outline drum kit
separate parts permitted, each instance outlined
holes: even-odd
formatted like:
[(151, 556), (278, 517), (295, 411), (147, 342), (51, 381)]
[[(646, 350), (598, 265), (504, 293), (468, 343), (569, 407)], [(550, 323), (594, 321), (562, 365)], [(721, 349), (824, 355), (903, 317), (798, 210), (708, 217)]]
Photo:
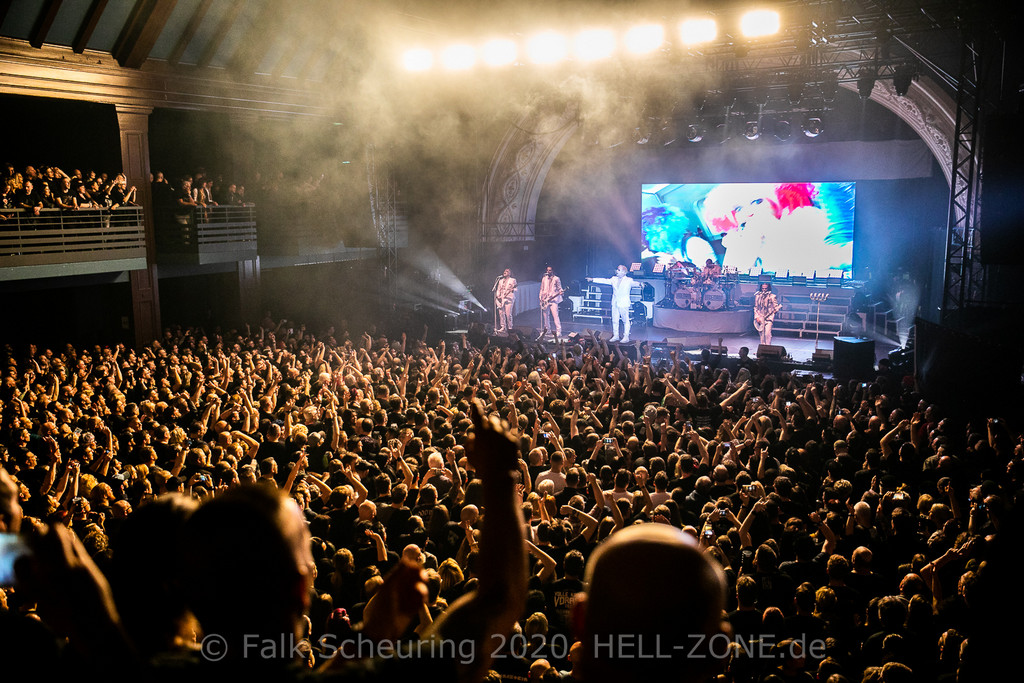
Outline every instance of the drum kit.
[(726, 269), (720, 274), (703, 272), (694, 268), (672, 268), (667, 273), (667, 298), (676, 308), (686, 310), (720, 311), (732, 309), (734, 305), (733, 291), (738, 281), (738, 272), (734, 269)]

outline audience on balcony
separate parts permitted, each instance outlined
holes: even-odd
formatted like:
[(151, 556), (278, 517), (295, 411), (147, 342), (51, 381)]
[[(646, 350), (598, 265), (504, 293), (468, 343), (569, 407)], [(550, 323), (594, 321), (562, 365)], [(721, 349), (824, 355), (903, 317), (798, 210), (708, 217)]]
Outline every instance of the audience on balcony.
[[(100, 208), (117, 209), (126, 206), (140, 206), (140, 200), (136, 186), (129, 186), (125, 174), (119, 173), (110, 178), (105, 172), (72, 170), (70, 175), (57, 166), (26, 167), (19, 172), (12, 163), (6, 163), (0, 176), (0, 187), (2, 191), (2, 209), (20, 209), (38, 216), (43, 209), (57, 209), (65, 211)], [(246, 199), (244, 186), (232, 183), (226, 185), (207, 175), (186, 176), (176, 190), (167, 181), (162, 172), (155, 172), (151, 182), (153, 205), (158, 209), (177, 206), (204, 207), (223, 205), (245, 205), (251, 203)], [(1, 218), (6, 220), (9, 216), (2, 213)], [(184, 187), (184, 180), (188, 180), (188, 188)]]
[[(974, 612), (1021, 490), (1024, 452), (1018, 424), (941, 411), (894, 377), (846, 383), (770, 370), (763, 360), (734, 374), (677, 351), (654, 361), (638, 342), (634, 361), (596, 335), (552, 352), (538, 346), (476, 347), (465, 337), (453, 345), (372, 334), (352, 338), (332, 328), (315, 335), (303, 326), (268, 320), (252, 333), (173, 329), (148, 347), (41, 348), (7, 356), (0, 394), (0, 526), (23, 533), (39, 554), (23, 586), (1, 590), (11, 617), (0, 646), (30, 640), (33, 648), (11, 649), (7, 661), (56, 647), (34, 618), (65, 637), (68, 662), (116, 675), (136, 656), (197, 663), (196, 637), (209, 636), (215, 610), (234, 625), (251, 616), (253, 629), (300, 620), (301, 663), (324, 662), (359, 634), (414, 645), (476, 586), (495, 591), (495, 614), (510, 607), (522, 628), (483, 619), (459, 637), (490, 637), (485, 649), (505, 678), (524, 681), (532, 670), (581, 668), (587, 678), (649, 667), (653, 643), (608, 642), (605, 664), (595, 667), (594, 642), (573, 644), (574, 626), (627, 636), (689, 624), (687, 610), (718, 599), (686, 592), (726, 582), (721, 611), (730, 628), (708, 623), (671, 637), (716, 633), (735, 644), (689, 642), (695, 656), (718, 658), (723, 682), (826, 681), (952, 680), (978, 659), (984, 615)], [(471, 404), (479, 399), (486, 413), (507, 422), (519, 448), (511, 472), (526, 539), (499, 523), (500, 512), (471, 441), (483, 428)], [(657, 544), (624, 548), (612, 583), (590, 584), (585, 617), (573, 604), (605, 542), (627, 526), (666, 525), (705, 559), (659, 567)], [(302, 559), (299, 566), (260, 564), (283, 554)], [(529, 583), (513, 571), (525, 551), (529, 554)], [(481, 561), (504, 540), (507, 562)], [(282, 528), (260, 530), (258, 512), (275, 517)], [(40, 536), (48, 524), (71, 529)]]
[(125, 205), (138, 205), (137, 201), (137, 191), (135, 186), (127, 187), (127, 177), (123, 174), (118, 174), (116, 177), (107, 194), (109, 207), (115, 209)]

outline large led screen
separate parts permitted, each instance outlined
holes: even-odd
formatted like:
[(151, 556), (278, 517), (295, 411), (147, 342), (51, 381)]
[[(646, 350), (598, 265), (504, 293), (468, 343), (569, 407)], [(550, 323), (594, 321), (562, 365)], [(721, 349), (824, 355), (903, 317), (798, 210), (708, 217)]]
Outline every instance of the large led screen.
[(855, 188), (854, 182), (802, 182), (795, 183), (646, 184), (642, 185), (641, 225), (643, 257), (656, 259), (659, 263), (690, 262), (702, 268), (709, 258), (723, 267), (750, 274), (771, 272), (781, 277), (787, 275), (852, 276)]

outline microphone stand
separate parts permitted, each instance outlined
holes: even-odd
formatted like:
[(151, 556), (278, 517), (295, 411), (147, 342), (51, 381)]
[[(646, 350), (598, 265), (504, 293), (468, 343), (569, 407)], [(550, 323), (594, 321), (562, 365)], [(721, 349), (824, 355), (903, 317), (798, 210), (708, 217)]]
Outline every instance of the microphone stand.
[(810, 293), (810, 298), (817, 303), (816, 319), (815, 342), (815, 352), (818, 352), (818, 347), (820, 332), (820, 307), (822, 302), (827, 300), (829, 296), (829, 293), (816, 293)]
[[(493, 308), (494, 308), (492, 329), (495, 330), (498, 328), (498, 303), (495, 297), (492, 296)], [(495, 281), (492, 287), (492, 295), (496, 292), (497, 286), (502, 276), (498, 276)], [(506, 333), (508, 332), (506, 329)]]

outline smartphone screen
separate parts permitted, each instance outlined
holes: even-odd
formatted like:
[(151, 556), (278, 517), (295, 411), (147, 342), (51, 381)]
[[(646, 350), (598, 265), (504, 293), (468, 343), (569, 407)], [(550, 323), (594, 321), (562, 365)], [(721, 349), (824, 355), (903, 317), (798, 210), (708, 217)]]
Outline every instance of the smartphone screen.
[(15, 582), (14, 565), (18, 559), (29, 555), (29, 549), (22, 539), (15, 534), (3, 532), (0, 536), (0, 586), (12, 586)]

